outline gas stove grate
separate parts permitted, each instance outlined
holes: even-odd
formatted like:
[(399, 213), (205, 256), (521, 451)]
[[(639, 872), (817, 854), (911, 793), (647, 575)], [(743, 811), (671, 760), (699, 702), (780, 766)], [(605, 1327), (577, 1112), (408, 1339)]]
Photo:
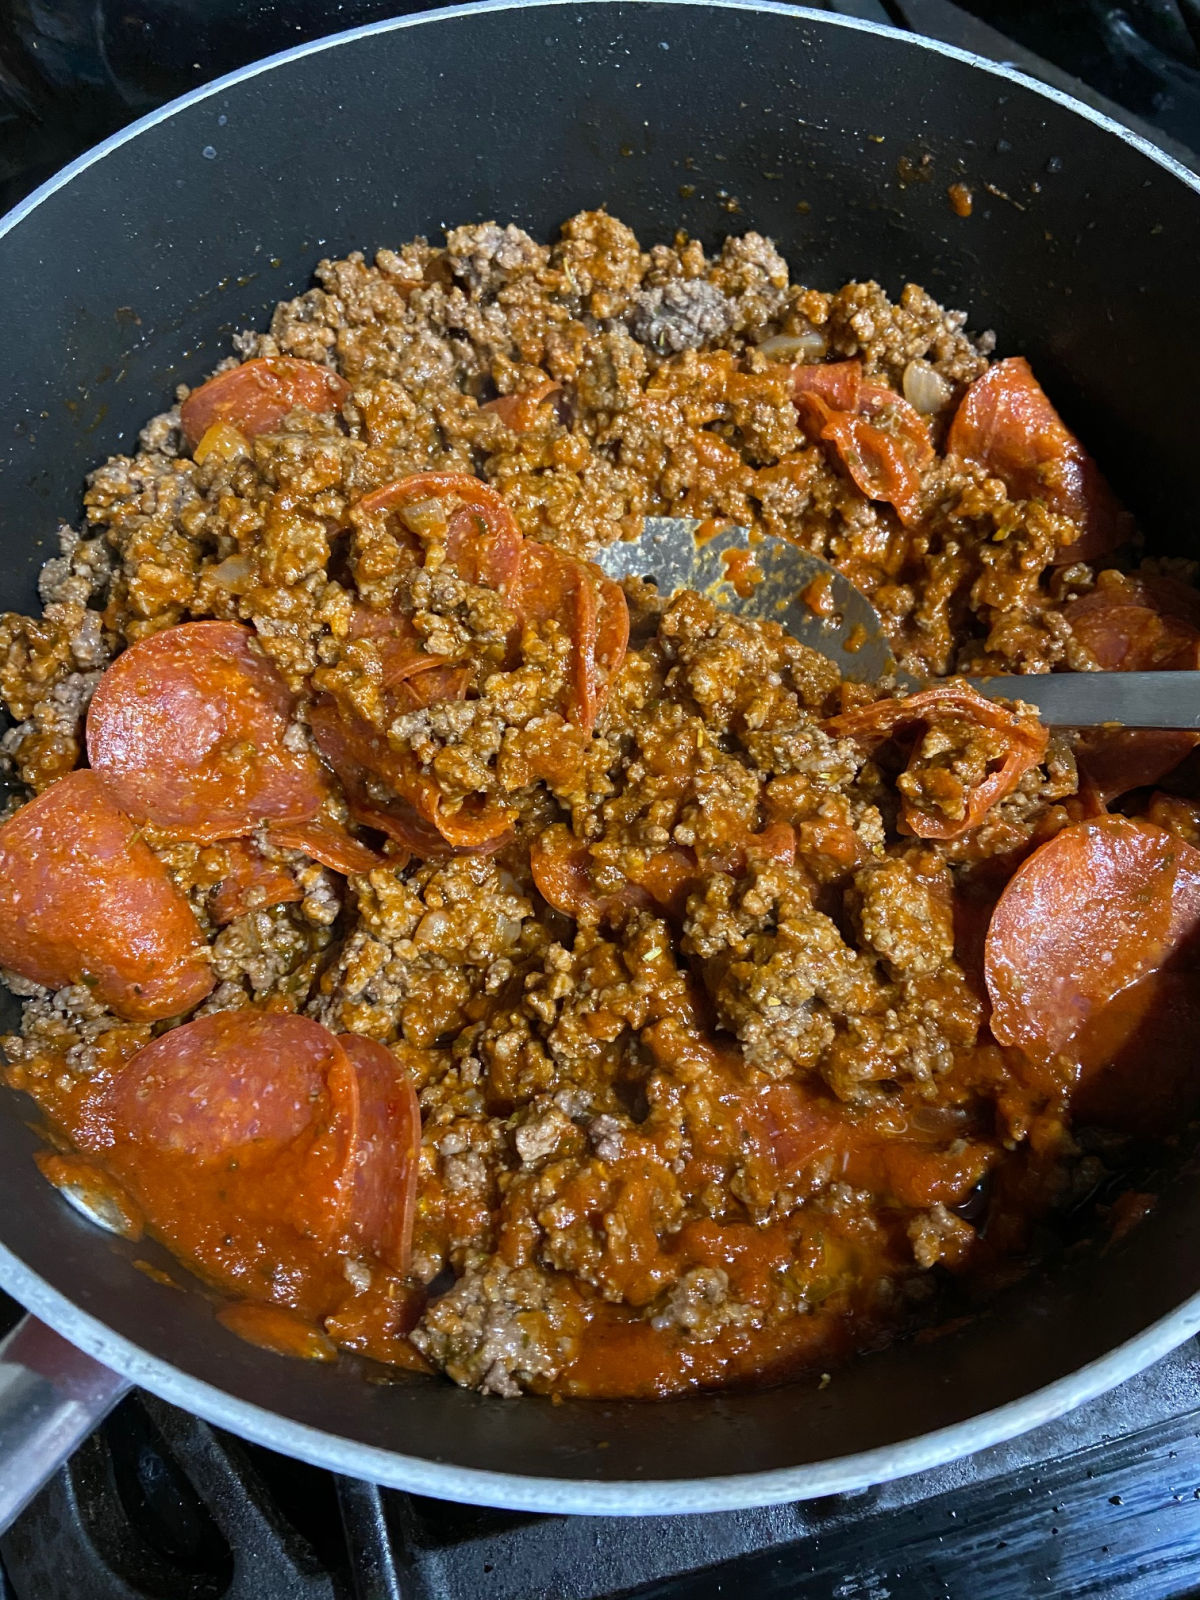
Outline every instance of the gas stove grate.
[(649, 1600), (700, 1600), (746, 1593), (759, 1599), (924, 1600), (946, 1595), (1021, 1600), (1038, 1593), (1109, 1600), (1175, 1600), (1200, 1588), (1200, 1346), (1193, 1342), (1144, 1374), (1055, 1424), (947, 1467), (852, 1495), (734, 1513), (639, 1519), (549, 1517), (449, 1505), (329, 1474), (244, 1443), (146, 1394), (131, 1395), (53, 1480), (0, 1543), (7, 1585), (1, 1600), (479, 1600), (594, 1600), (639, 1596)]

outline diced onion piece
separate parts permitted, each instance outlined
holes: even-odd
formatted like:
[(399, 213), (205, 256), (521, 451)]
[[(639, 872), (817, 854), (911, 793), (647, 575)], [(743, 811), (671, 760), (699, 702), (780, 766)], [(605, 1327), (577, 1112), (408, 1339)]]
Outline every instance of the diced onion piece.
[(763, 354), (773, 359), (793, 361), (799, 359), (809, 362), (816, 362), (824, 359), (827, 349), (826, 337), (818, 329), (808, 329), (796, 334), (776, 334), (761, 342), (757, 347)]
[(217, 421), (206, 429), (193, 451), (193, 459), (200, 465), (210, 456), (229, 461), (246, 456), (249, 452), (249, 442), (243, 433), (229, 422)]
[[(210, 579), (228, 592), (234, 594), (242, 594), (252, 586), (254, 578), (254, 567), (249, 555), (238, 553), (227, 558), (211, 570)], [(216, 431), (210, 428), (209, 433)]]
[(942, 409), (950, 399), (952, 391), (949, 383), (934, 367), (924, 360), (914, 359), (907, 364), (903, 374), (903, 396), (915, 410), (924, 415), (930, 415)]
[(447, 523), (446, 509), (442, 500), (437, 498), (431, 498), (402, 507), (400, 511), (401, 520), (416, 535), (428, 534)]

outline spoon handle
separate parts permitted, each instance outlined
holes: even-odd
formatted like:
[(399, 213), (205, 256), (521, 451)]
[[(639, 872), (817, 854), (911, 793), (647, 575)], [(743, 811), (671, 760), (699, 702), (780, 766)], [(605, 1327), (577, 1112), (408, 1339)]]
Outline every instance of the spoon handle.
[(1051, 726), (1083, 727), (1115, 723), (1131, 728), (1200, 730), (1200, 671), (1185, 671), (1057, 673), (1044, 675), (1000, 676), (967, 679), (972, 686), (990, 698), (1022, 700), (1037, 708), (1041, 722)]

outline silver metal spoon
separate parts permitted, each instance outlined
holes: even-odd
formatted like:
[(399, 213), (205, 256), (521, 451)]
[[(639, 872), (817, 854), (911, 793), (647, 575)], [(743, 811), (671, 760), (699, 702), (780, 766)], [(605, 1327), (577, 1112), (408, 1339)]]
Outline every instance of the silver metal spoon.
[[(608, 546), (593, 558), (612, 578), (639, 577), (652, 581), (665, 598), (685, 587), (697, 590), (736, 614), (777, 622), (798, 640), (833, 660), (847, 680), (870, 683), (886, 677), (906, 690), (926, 686), (897, 665), (878, 614), (866, 597), (828, 562), (784, 540), (765, 536), (752, 541), (746, 529), (732, 525), (698, 543), (694, 533), (701, 523), (689, 518), (647, 518), (641, 538)], [(1200, 730), (1200, 671), (1062, 673), (968, 678), (967, 682), (992, 699), (1018, 699), (1034, 706), (1045, 725), (1075, 727), (1118, 724), (1133, 728)]]

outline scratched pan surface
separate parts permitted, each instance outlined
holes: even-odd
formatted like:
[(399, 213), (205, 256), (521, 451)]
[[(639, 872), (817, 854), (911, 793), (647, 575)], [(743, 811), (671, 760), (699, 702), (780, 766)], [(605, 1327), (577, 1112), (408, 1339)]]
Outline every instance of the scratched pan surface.
[[(775, 236), (802, 281), (828, 287), (874, 275), (893, 293), (911, 279), (997, 332), (1001, 350), (1022, 350), (1166, 550), (1194, 554), (1194, 374), (1200, 364), (1200, 316), (1192, 282), (1200, 250), (1200, 201), (1189, 177), (1093, 116), (1000, 71), (914, 39), (780, 6), (592, 2), (439, 11), (306, 47), (188, 97), (95, 151), (0, 225), (5, 375), (0, 401), (0, 605), (27, 609), (58, 518), (78, 516), (82, 478), (99, 458), (133, 446), (138, 426), (227, 352), (231, 332), (266, 320), (275, 301), (304, 287), (317, 260), (488, 216), (546, 235), (577, 208), (605, 203), (651, 242), (684, 227), (709, 242), (750, 227)], [(266, 1444), (353, 1473), (445, 1497), (529, 1508), (625, 1512), (702, 1510), (822, 1494), (917, 1470), (1039, 1423), (1154, 1359), (1200, 1324), (1200, 1184), (1189, 1156), (1179, 1155), (1151, 1219), (1109, 1250), (1069, 1249), (979, 1317), (933, 1341), (906, 1343), (858, 1360), (822, 1389), (814, 1377), (769, 1393), (686, 1399), (657, 1406), (487, 1401), (431, 1379), (367, 1383), (351, 1364), (309, 1368), (262, 1353), (223, 1332), (199, 1289), (165, 1288), (133, 1264), (149, 1252), (97, 1234), (36, 1177), (28, 1105), (0, 1096), (0, 1281), (68, 1336), (170, 1399)], [(960, 178), (976, 191), (974, 215), (956, 218), (944, 191)], [(898, 183), (900, 161), (931, 179)]]
[(596, 555), (599, 566), (614, 578), (635, 577), (650, 581), (664, 598), (682, 589), (693, 589), (732, 611), (775, 622), (801, 642), (832, 660), (846, 679), (870, 684), (897, 670), (877, 612), (865, 596), (821, 558), (779, 538), (752, 538), (745, 527), (718, 524), (708, 531), (693, 518), (648, 517), (643, 534), (636, 542), (612, 544)]

